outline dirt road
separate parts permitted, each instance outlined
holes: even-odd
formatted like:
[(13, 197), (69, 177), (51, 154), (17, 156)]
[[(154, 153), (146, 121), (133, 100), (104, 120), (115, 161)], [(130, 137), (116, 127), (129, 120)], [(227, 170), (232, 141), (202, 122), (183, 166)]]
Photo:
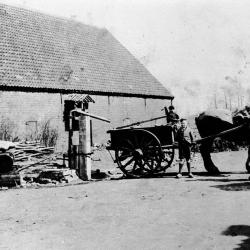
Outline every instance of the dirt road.
[[(188, 249), (196, 250), (213, 249), (250, 249), (250, 181), (244, 171), (243, 165), (246, 158), (246, 151), (215, 154), (215, 160), (222, 171), (233, 171), (229, 173), (224, 173), (222, 177), (206, 176), (196, 165), (196, 179), (175, 179), (171, 173), (160, 178), (120, 180), (92, 182), (83, 184), (52, 188), (24, 189), (9, 190), (0, 192), (1, 201), (0, 208), (0, 249), (56, 249), (60, 250), (79, 249)], [(178, 170), (173, 168), (172, 172)]]

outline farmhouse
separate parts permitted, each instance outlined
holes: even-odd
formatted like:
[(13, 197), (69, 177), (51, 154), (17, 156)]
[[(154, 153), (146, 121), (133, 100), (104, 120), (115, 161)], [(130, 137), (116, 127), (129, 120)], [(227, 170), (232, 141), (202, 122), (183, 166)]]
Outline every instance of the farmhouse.
[(116, 40), (108, 30), (86, 25), (75, 21), (51, 16), (23, 9), (0, 4), (0, 111), (1, 137), (5, 139), (9, 137), (14, 138), (32, 138), (37, 135), (42, 125), (47, 124), (49, 128), (53, 128), (58, 134), (57, 149), (64, 152), (67, 147), (67, 135), (63, 121), (64, 102), (71, 94), (94, 101), (89, 103), (89, 112), (111, 119), (111, 124), (105, 124), (100, 121), (93, 121), (93, 137), (95, 143), (103, 143), (107, 138), (106, 130), (123, 125), (128, 122), (133, 122), (158, 116), (163, 115), (162, 108), (170, 103), (173, 98), (172, 94), (124, 47)]

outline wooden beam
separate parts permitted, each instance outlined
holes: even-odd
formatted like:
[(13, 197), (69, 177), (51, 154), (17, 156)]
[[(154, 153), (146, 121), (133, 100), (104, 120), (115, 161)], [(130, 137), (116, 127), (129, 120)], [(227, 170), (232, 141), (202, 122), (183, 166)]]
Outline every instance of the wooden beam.
[(214, 139), (214, 138), (223, 136), (227, 134), (229, 134), (238, 130), (239, 130), (245, 126), (247, 125), (245, 123), (241, 125), (230, 129), (226, 130), (214, 135), (209, 136), (196, 140), (195, 143), (202, 143), (202, 142)]
[(109, 122), (111, 121), (106, 118), (93, 114), (83, 111), (80, 109), (75, 109), (71, 111), (71, 113), (76, 112), (83, 115), (88, 116), (92, 118), (96, 118), (95, 119), (104, 121), (108, 123), (111, 123)]
[(162, 116), (146, 120), (137, 122), (131, 124), (118, 127), (115, 129), (121, 129), (129, 127), (136, 125), (138, 125), (152, 121), (154, 121), (160, 119), (166, 118), (168, 116), (164, 115), (166, 116)]

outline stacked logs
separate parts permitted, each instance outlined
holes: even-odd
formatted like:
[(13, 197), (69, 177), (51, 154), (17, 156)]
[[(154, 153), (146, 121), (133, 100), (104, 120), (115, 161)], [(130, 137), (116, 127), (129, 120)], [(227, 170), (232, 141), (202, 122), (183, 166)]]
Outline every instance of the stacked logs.
[(39, 158), (45, 156), (43, 155), (48, 155), (53, 153), (54, 151), (54, 147), (46, 147), (42, 145), (38, 142), (27, 143), (23, 143), (19, 142), (20, 143), (16, 143), (15, 149), (12, 150), (12, 152), (14, 156), (14, 160), (17, 164), (17, 162), (30, 160), (32, 158)]

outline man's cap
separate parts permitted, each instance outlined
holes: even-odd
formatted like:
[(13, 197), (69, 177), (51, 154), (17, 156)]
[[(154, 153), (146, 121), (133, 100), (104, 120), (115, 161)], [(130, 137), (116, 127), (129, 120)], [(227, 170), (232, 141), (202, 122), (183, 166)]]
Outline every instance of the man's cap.
[(171, 110), (175, 109), (173, 105), (170, 105), (169, 108)]
[(187, 120), (186, 118), (182, 118), (181, 117), (180, 122), (184, 121), (188, 121)]

